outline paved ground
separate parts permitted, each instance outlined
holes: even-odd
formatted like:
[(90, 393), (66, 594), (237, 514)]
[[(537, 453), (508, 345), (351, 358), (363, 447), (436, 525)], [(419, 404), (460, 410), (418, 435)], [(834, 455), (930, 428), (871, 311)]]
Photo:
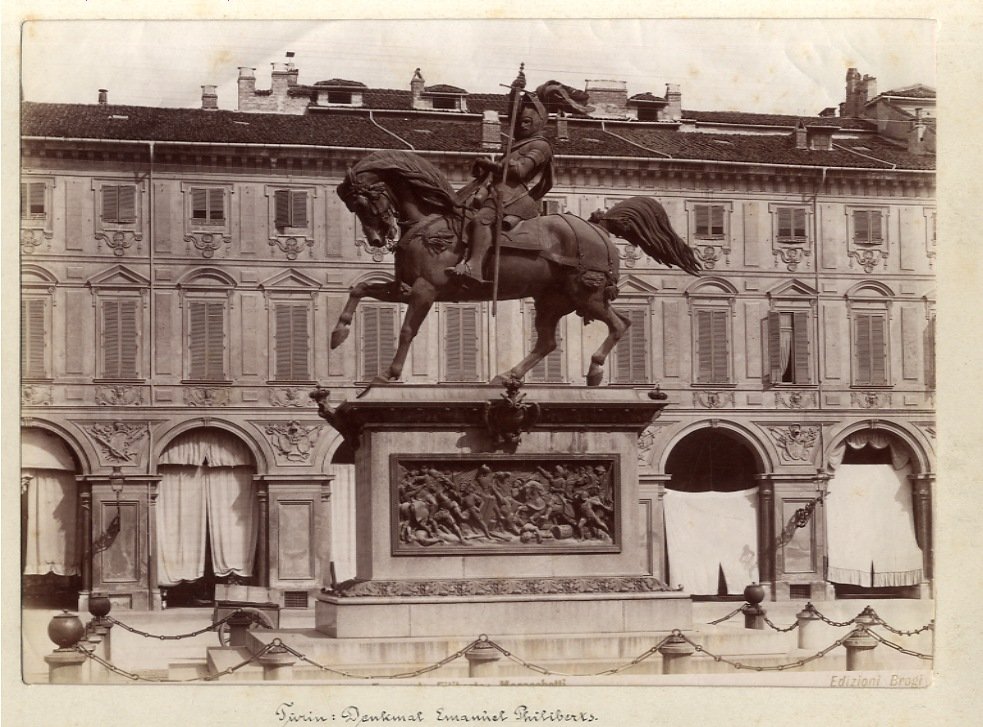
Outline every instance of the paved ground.
[[(112, 637), (112, 662), (131, 671), (163, 671), (171, 664), (203, 659), (207, 648), (219, 645), (214, 631), (183, 640), (147, 639), (115, 626)], [(881, 600), (845, 599), (814, 603), (818, 610), (832, 620), (845, 621), (853, 617), (866, 605), (872, 605), (883, 619), (898, 629), (907, 630), (921, 627), (934, 617), (934, 602), (930, 600)], [(129, 626), (155, 634), (183, 634), (212, 624), (212, 608), (183, 608), (155, 612), (141, 611), (118, 611), (111, 615)], [(23, 611), (23, 674), (27, 682), (47, 682), (47, 668), (43, 658), (55, 648), (47, 636), (47, 623), (59, 610), (27, 609)], [(738, 602), (695, 602), (693, 608), (694, 631), (703, 634), (727, 634), (742, 630), (743, 616), (739, 614), (717, 627), (707, 626), (708, 622), (723, 617), (742, 604)], [(805, 605), (805, 601), (764, 603), (770, 621), (783, 628), (795, 622), (795, 615)], [(281, 611), (280, 630), (308, 630), (314, 628), (314, 609)], [(917, 642), (904, 642), (910, 648), (930, 649), (931, 634), (923, 634)], [(925, 668), (926, 662), (914, 661), (904, 668)], [(831, 640), (843, 635), (843, 630), (829, 629)], [(793, 643), (794, 635), (788, 634), (789, 643)], [(494, 638), (493, 630), (485, 628), (487, 632)]]

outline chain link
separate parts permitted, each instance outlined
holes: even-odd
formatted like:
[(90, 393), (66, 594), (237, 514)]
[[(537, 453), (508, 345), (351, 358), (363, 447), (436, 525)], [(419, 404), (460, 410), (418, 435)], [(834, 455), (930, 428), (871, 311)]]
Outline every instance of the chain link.
[(776, 625), (765, 615), (763, 615), (763, 619), (767, 625), (773, 629), (778, 632), (790, 632), (799, 627), (799, 621), (794, 622), (791, 626), (787, 627), (780, 627)]
[(856, 620), (856, 617), (844, 622), (838, 622), (831, 620), (821, 613), (810, 603), (806, 608), (817, 616), (821, 620), (829, 625), (836, 627), (846, 627), (854, 624)]
[(871, 636), (880, 643), (903, 654), (916, 657), (925, 660), (932, 660), (934, 656), (907, 649), (884, 638), (872, 630), (866, 628), (866, 633)]
[(583, 674), (578, 674), (554, 671), (527, 661), (511, 653), (495, 642), (488, 639), (487, 643), (512, 661), (526, 668), (546, 676), (581, 677), (588, 677), (612, 675), (617, 674), (634, 666), (644, 661), (656, 653), (665, 643), (671, 639), (672, 635), (665, 637), (657, 644), (625, 664), (598, 672)]
[(680, 634), (681, 638), (695, 648), (696, 652), (705, 654), (710, 657), (716, 662), (722, 662), (741, 670), (761, 672), (766, 671), (782, 671), (795, 668), (799, 668), (812, 661), (822, 658), (835, 648), (842, 645), (849, 638), (849, 634), (839, 639), (814, 655), (785, 664), (768, 666), (754, 666), (741, 663), (713, 653), (694, 641), (684, 634)]
[(431, 665), (409, 672), (403, 672), (395, 674), (375, 675), (363, 675), (347, 672), (322, 665), (286, 644), (278, 644), (283, 651), (291, 654), (300, 660), (320, 670), (348, 678), (369, 680), (390, 679), (404, 679), (416, 677), (434, 671), (463, 656), (482, 640), (476, 639), (458, 651)]
[(161, 640), (179, 640), (194, 637), (208, 632), (217, 630), (233, 618), (239, 615), (246, 615), (246, 611), (236, 610), (211, 625), (189, 633), (174, 635), (166, 635), (149, 633), (128, 625), (108, 615), (104, 618), (111, 623), (120, 627), (132, 633), (148, 638), (155, 638)]
[(934, 619), (927, 624), (917, 629), (906, 631), (897, 629), (893, 627), (886, 622), (879, 618), (878, 625), (883, 627), (887, 630), (897, 635), (904, 636), (913, 636), (928, 630), (934, 631), (935, 625)]
[(708, 625), (716, 625), (728, 620), (740, 612), (741, 612), (744, 607), (744, 604), (727, 615), (719, 619), (712, 621), (708, 622)]
[(238, 664), (213, 674), (185, 679), (176, 679), (149, 677), (125, 670), (98, 656), (78, 644), (74, 649), (104, 667), (111, 672), (134, 681), (157, 683), (186, 683), (215, 681), (222, 677), (233, 673), (256, 661), (278, 646), (276, 639), (259, 651)]

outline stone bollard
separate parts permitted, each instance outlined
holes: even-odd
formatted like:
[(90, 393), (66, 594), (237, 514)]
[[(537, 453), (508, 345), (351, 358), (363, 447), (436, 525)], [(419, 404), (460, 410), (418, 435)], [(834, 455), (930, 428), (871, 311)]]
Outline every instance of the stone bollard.
[(84, 652), (80, 652), (76, 647), (85, 635), (85, 628), (79, 618), (66, 610), (52, 618), (48, 626), (48, 637), (59, 647), (44, 659), (49, 668), (49, 684), (74, 684), (85, 683), (86, 679), (84, 665), (88, 658)]
[[(95, 633), (94, 629), (90, 629), (86, 637), (78, 643), (83, 648), (90, 654), (101, 657), (103, 649), (103, 639), (101, 635)], [(104, 680), (105, 674), (105, 668), (92, 658), (87, 658), (83, 668), (85, 679), (88, 683), (96, 683)]]
[(263, 668), (263, 681), (289, 681), (294, 679), (294, 665), (297, 660), (293, 654), (284, 648), (279, 639), (274, 639), (272, 648), (265, 654), (257, 659)]
[(476, 678), (496, 676), (495, 664), (501, 657), (501, 652), (489, 643), (488, 637), (483, 634), (479, 637), (479, 642), (470, 648), (465, 655), (468, 661), (469, 667), (468, 676)]
[(227, 623), (228, 627), (229, 641), (228, 646), (234, 648), (246, 647), (249, 643), (248, 632), (250, 627), (254, 621), (252, 615), (246, 612), (238, 612), (231, 617)]
[(870, 635), (865, 626), (859, 626), (843, 641), (846, 649), (846, 671), (861, 671), (872, 670), (876, 669), (873, 650), (879, 643)]
[(658, 649), (663, 659), (663, 675), (691, 673), (691, 666), (692, 656), (695, 651), (695, 647), (684, 639), (677, 631)]
[(745, 618), (745, 629), (764, 630), (766, 625), (764, 619), (766, 612), (764, 608), (760, 605), (763, 600), (765, 595), (765, 591), (763, 587), (756, 583), (752, 583), (744, 589), (744, 596), (747, 602), (741, 610)]
[(90, 597), (88, 607), (89, 612), (94, 618), (89, 624), (89, 632), (101, 636), (101, 642), (95, 654), (107, 661), (111, 661), (111, 631), (113, 624), (107, 617), (111, 609), (111, 601), (105, 593), (92, 593)]
[(824, 646), (821, 642), (821, 637), (819, 624), (821, 620), (813, 605), (809, 602), (796, 616), (798, 625), (798, 649), (812, 649), (819, 650)]

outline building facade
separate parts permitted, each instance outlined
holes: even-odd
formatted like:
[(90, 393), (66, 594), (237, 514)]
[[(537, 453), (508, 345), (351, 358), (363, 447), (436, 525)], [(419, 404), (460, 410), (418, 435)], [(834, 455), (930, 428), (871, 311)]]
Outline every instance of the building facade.
[[(354, 495), (350, 451), (307, 398), (316, 383), (330, 389), (333, 404), (347, 399), (389, 363), (399, 326), (400, 305), (363, 301), (348, 342), (331, 352), (327, 340), (352, 284), (392, 277), (391, 255), (368, 249), (354, 219), (334, 192), (349, 166), (375, 149), (408, 149), (427, 156), (460, 188), (476, 156), (499, 152), (506, 124), (505, 98), (444, 85), (428, 86), (418, 68), (407, 90), (371, 89), (343, 78), (302, 86), (295, 66), (274, 64), (270, 90), (257, 90), (254, 69), (240, 68), (238, 111), (218, 110), (214, 87), (204, 85), (201, 109), (112, 106), (103, 92), (95, 105), (24, 103), (22, 112), (21, 275), (23, 565), (26, 593), (62, 591), (83, 604), (91, 591), (107, 592), (118, 607), (153, 608), (205, 600), (214, 581), (244, 583), (282, 589), (288, 606), (305, 607), (321, 586), (353, 576)], [(860, 589), (892, 589), (908, 595), (930, 594), (932, 559), (931, 493), (934, 481), (935, 158), (925, 133), (890, 134), (881, 120), (886, 92), (852, 116), (803, 117), (685, 110), (679, 87), (629, 96), (624, 82), (591, 81), (592, 114), (551, 119), (557, 174), (543, 211), (588, 215), (635, 194), (657, 198), (705, 268), (698, 279), (656, 264), (619, 240), (622, 274), (617, 305), (633, 323), (609, 360), (604, 386), (662, 388), (671, 404), (640, 438), (641, 502), (653, 575), (698, 594), (740, 593), (752, 579), (769, 585), (775, 598), (823, 598)], [(481, 383), (514, 364), (532, 342), (531, 305), (509, 300), (492, 316), (487, 304), (438, 304), (421, 329), (403, 374), (406, 384)], [(583, 386), (589, 355), (606, 335), (600, 324), (563, 320), (560, 347), (527, 376), (527, 388)]]

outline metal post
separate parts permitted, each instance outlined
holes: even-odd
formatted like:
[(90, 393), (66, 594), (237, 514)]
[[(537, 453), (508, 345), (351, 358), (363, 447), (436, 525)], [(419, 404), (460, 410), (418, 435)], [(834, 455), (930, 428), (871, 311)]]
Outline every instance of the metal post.
[(663, 675), (692, 673), (691, 663), (695, 647), (688, 642), (680, 635), (672, 635), (658, 650), (663, 658)]
[(469, 666), (468, 677), (479, 678), (485, 678), (497, 676), (495, 664), (501, 657), (501, 652), (488, 642), (486, 636), (465, 653)]
[(820, 642), (819, 627), (820, 619), (818, 614), (810, 602), (802, 610), (796, 614), (798, 626), (798, 649), (820, 649), (824, 646)]

